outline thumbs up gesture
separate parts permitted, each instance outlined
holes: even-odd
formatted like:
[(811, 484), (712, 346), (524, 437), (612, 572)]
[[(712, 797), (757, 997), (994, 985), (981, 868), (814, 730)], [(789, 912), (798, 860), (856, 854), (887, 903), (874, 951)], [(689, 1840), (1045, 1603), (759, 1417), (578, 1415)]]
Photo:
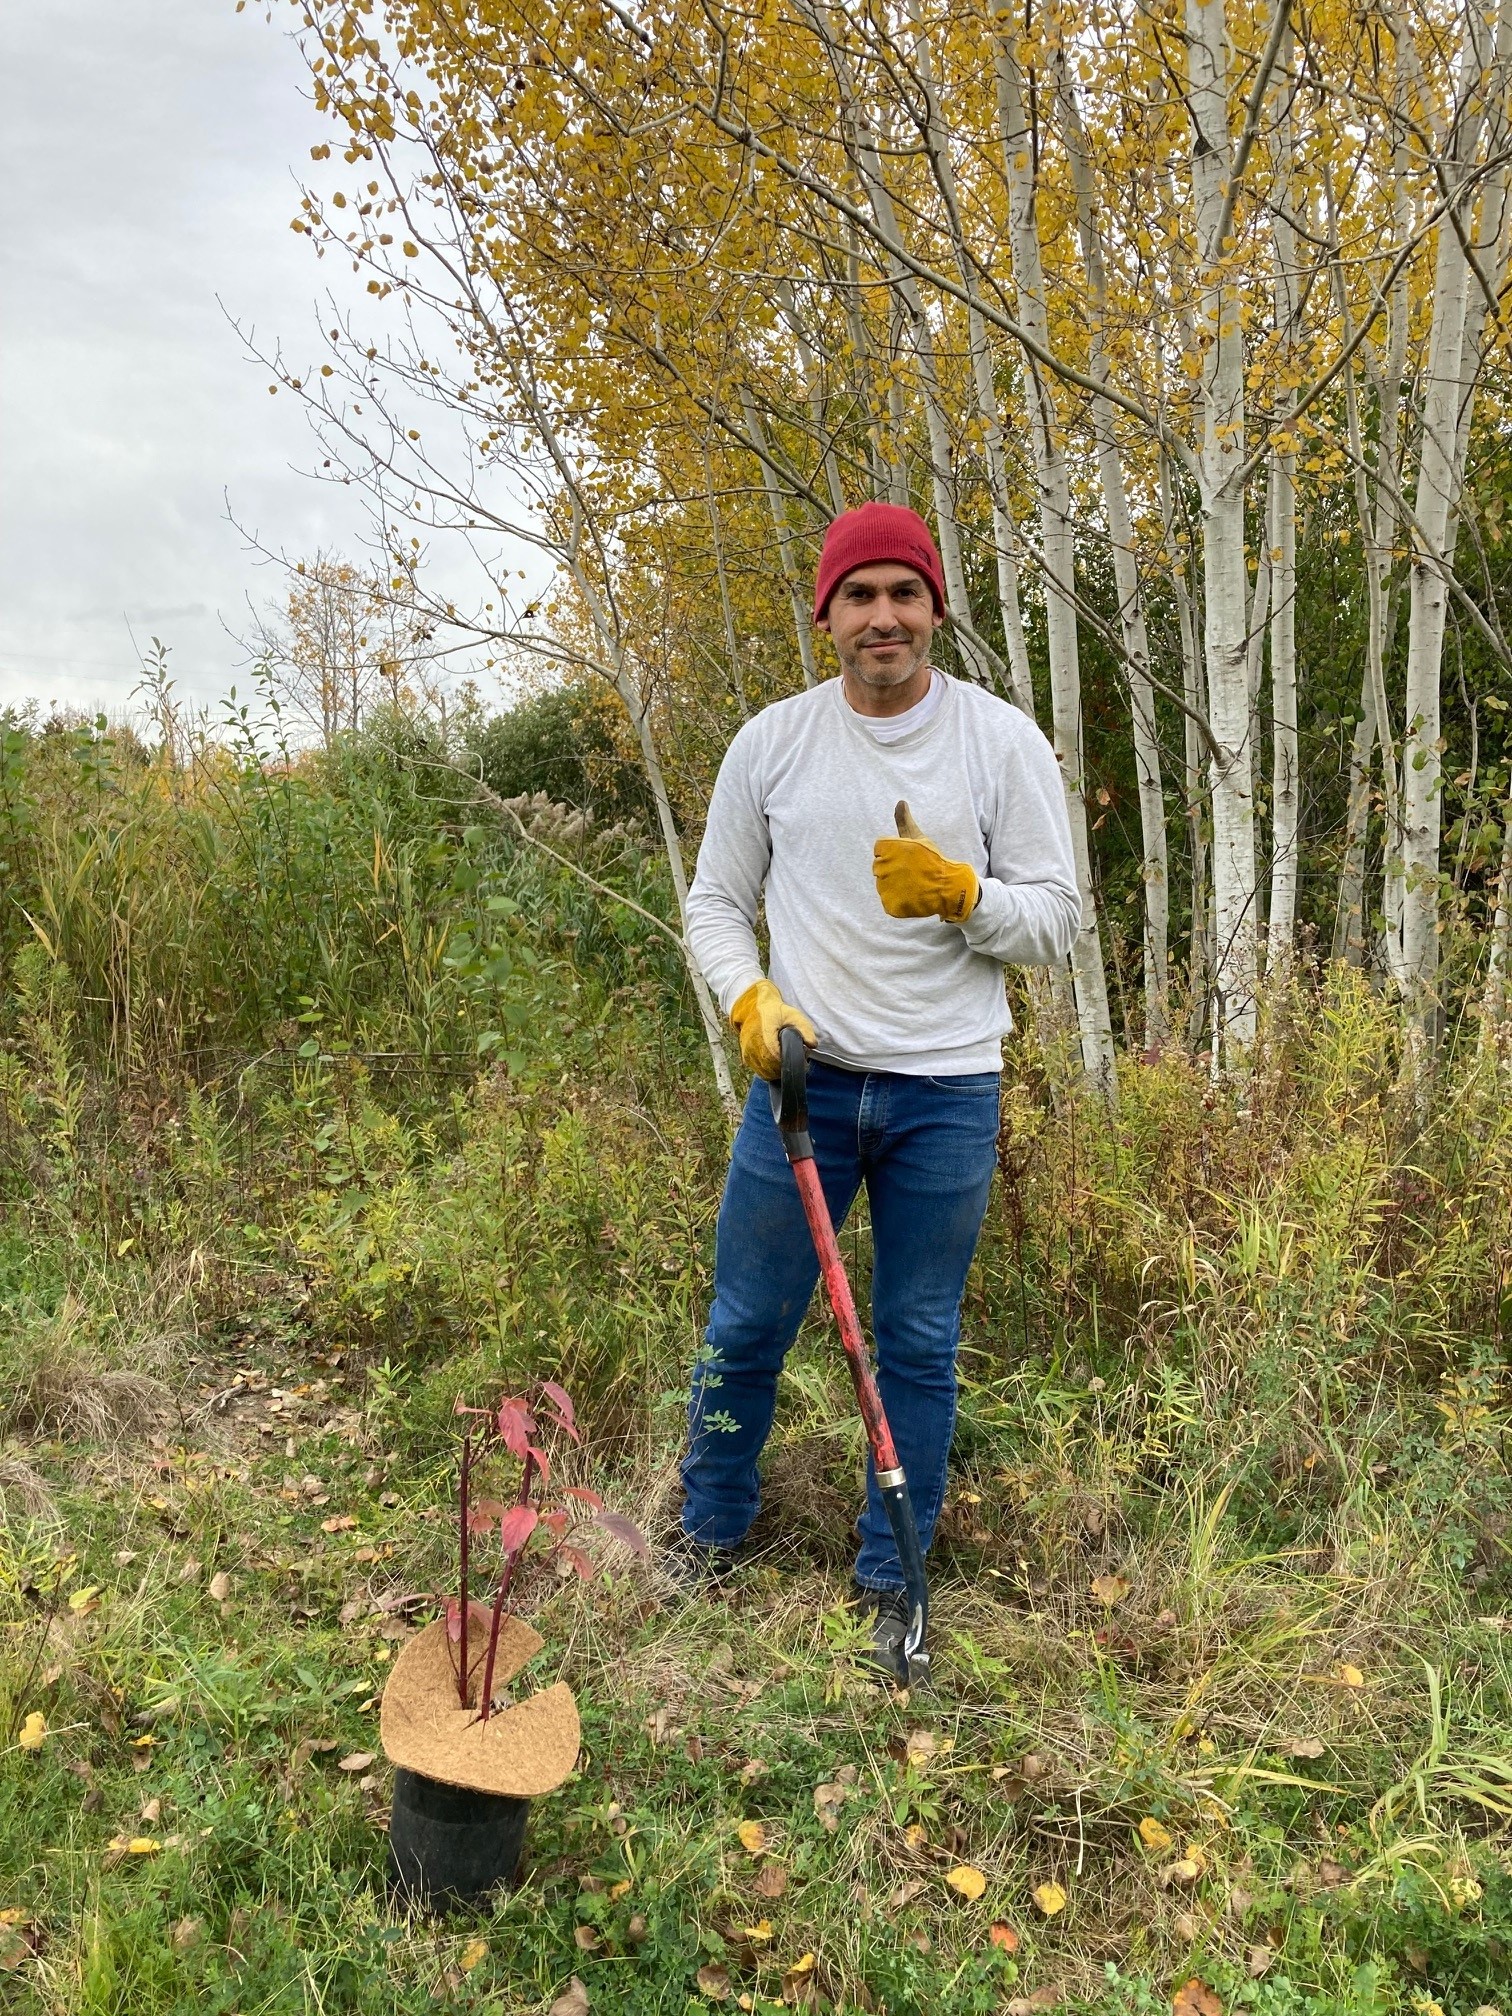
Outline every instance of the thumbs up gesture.
[(916, 824), (906, 801), (899, 800), (894, 810), (898, 838), (883, 837), (874, 844), (873, 872), (882, 906), (891, 917), (904, 918), (938, 917), (959, 924), (975, 909), (982, 890), (974, 870), (967, 864), (948, 860)]

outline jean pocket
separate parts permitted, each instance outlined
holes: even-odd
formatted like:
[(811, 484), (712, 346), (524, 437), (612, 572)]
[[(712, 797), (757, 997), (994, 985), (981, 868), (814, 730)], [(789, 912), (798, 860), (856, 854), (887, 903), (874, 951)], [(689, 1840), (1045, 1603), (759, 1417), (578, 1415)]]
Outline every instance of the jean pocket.
[(1000, 1091), (1000, 1073), (990, 1072), (926, 1078), (924, 1082), (935, 1090), (961, 1097), (998, 1098)]

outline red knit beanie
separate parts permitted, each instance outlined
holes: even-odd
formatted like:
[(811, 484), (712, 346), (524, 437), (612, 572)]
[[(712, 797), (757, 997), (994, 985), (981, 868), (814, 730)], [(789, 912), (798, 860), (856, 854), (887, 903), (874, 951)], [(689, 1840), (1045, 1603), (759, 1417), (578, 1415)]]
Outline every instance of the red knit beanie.
[(937, 614), (944, 615), (943, 569), (936, 546), (925, 519), (908, 507), (871, 501), (837, 516), (829, 526), (823, 544), (816, 578), (814, 612), (816, 621), (826, 616), (831, 598), (844, 577), (861, 566), (888, 561), (914, 568), (929, 582)]

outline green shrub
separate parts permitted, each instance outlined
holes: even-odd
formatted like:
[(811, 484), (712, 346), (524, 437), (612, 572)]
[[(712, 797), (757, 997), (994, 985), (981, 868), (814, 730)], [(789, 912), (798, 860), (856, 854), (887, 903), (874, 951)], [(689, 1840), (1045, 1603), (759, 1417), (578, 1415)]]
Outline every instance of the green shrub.
[(506, 711), (475, 719), (464, 731), (467, 750), (477, 761), (484, 782), (502, 798), (545, 793), (550, 799), (592, 812), (603, 821), (651, 820), (655, 812), (639, 765), (617, 742), (610, 726), (609, 700), (596, 688), (570, 683), (524, 700)]

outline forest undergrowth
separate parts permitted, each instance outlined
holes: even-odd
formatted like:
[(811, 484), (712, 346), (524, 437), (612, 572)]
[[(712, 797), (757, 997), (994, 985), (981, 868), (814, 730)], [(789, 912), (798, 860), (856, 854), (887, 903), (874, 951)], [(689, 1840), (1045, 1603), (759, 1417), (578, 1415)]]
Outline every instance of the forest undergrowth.
[[(1255, 1070), (1241, 1086), (1179, 1048), (1122, 1061), (1116, 1113), (1075, 1092), (1031, 1017), (1007, 1047), (1000, 1177), (966, 1301), (956, 1459), (933, 1567), (937, 1688), (909, 1700), (867, 1679), (845, 1593), (864, 1447), (835, 1341), (816, 1307), (785, 1372), (756, 1558), (713, 1598), (673, 1603), (639, 1565), (529, 1590), (544, 1675), (570, 1679), (584, 1714), (579, 1771), (534, 1813), (521, 1886), (480, 1916), (436, 1924), (395, 1915), (382, 1885), (388, 1786), (375, 1708), (395, 1647), (443, 1601), (456, 1456), (453, 1405), (552, 1376), (571, 1390), (615, 1501), (660, 1535), (671, 1523), (685, 1388), (706, 1302), (726, 1131), (675, 949), (646, 921), (478, 810), (425, 731), (388, 721), (318, 757), (272, 761), (250, 728), (178, 765), (102, 727), (0, 727), (0, 1499), (0, 2007), (39, 2012), (684, 2011), (690, 2008), (1145, 2012), (1461, 2016), (1507, 2001), (1512, 1964), (1512, 1507), (1504, 1333), (1512, 1303), (1512, 1129), (1504, 1051), (1467, 1011), (1426, 1107), (1402, 1092), (1398, 1013), (1356, 971), (1308, 967), (1270, 985)], [(666, 916), (670, 896), (636, 830), (533, 805), (524, 818), (599, 882)], [(864, 1300), (869, 1248), (863, 1214), (843, 1237)]]

